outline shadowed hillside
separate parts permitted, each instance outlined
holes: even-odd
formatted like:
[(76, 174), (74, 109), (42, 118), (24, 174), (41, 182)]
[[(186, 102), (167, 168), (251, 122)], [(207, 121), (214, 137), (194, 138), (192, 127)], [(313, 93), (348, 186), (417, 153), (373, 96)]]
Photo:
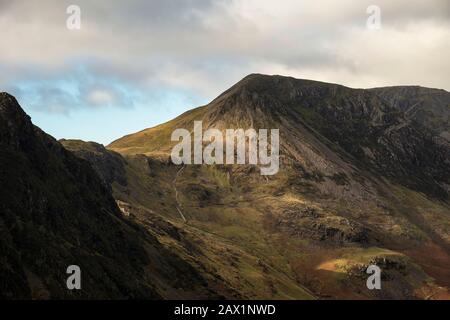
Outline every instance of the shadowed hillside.
[[(437, 131), (426, 121), (420, 121), (396, 102), (382, 88), (369, 90), (354, 89), (334, 84), (277, 76), (249, 75), (207, 105), (190, 111), (165, 124), (124, 137), (112, 143), (108, 149), (121, 153), (127, 168), (125, 176), (129, 184), (126, 188), (113, 181), (114, 196), (142, 221), (155, 215), (172, 223), (192, 236), (202, 238), (208, 235), (208, 240), (200, 247), (214, 258), (219, 254), (210, 248), (226, 243), (233, 246), (236, 258), (233, 263), (222, 262), (217, 272), (239, 292), (253, 292), (255, 296), (267, 298), (286, 297), (289, 291), (278, 276), (280, 272), (318, 298), (417, 298), (446, 297), (450, 279), (447, 265), (450, 261), (450, 212), (448, 195), (450, 182), (449, 147), (437, 136), (449, 128), (444, 125)], [(251, 165), (199, 166), (175, 166), (170, 163), (169, 154), (174, 142), (169, 141), (172, 130), (179, 128), (192, 129), (194, 120), (202, 120), (204, 129), (216, 128), (222, 131), (228, 128), (280, 128), (281, 169), (276, 176), (262, 177), (256, 167)], [(381, 292), (368, 291), (365, 285), (365, 266), (377, 262), (384, 265), (387, 280)], [(439, 89), (438, 106), (435, 98), (420, 97), (422, 108), (441, 113), (449, 93)], [(256, 277), (266, 284), (257, 290), (250, 285)], [(245, 259), (249, 255), (259, 262), (256, 266)], [(408, 90), (401, 87), (397, 89), (385, 88), (388, 92)], [(241, 279), (235, 282), (230, 273)], [(78, 154), (85, 148), (80, 144)]]
[[(4, 93), (0, 93), (0, 228), (2, 236), (0, 240), (0, 297), (9, 299), (88, 298), (92, 299), (109, 298), (119, 299), (128, 298), (210, 298), (235, 295), (217, 280), (206, 279), (190, 264), (169, 250), (141, 226), (123, 217), (110, 192), (109, 180), (101, 180), (88, 162), (75, 156), (64, 148), (55, 140), (34, 126), (13, 97)], [(82, 289), (71, 291), (66, 288), (67, 267), (74, 264), (80, 266), (82, 273)]]

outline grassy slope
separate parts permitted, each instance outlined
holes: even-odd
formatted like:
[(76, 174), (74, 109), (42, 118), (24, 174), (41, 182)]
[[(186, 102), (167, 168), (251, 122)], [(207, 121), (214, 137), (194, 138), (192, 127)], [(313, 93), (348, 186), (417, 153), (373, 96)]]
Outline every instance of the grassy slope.
[(152, 128), (146, 129), (130, 135), (125, 136), (111, 143), (108, 147), (111, 150), (125, 154), (141, 154), (164, 153), (170, 152), (171, 148), (176, 142), (169, 144), (166, 142), (171, 140), (171, 135), (174, 130), (178, 128), (184, 128), (191, 129), (194, 120), (201, 120), (207, 109), (206, 107), (200, 107), (189, 111), (170, 121)]

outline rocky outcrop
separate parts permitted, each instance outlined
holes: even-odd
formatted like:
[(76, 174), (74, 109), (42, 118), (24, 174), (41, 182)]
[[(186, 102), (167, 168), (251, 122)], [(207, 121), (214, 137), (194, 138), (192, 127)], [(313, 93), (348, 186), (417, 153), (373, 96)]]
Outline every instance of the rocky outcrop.
[(341, 245), (344, 243), (352, 243), (367, 244), (369, 241), (369, 229), (357, 222), (338, 216), (329, 214), (324, 212), (320, 212), (316, 209), (309, 207), (290, 206), (286, 208), (277, 220), (276, 225), (280, 232), (286, 233), (291, 236), (323, 242), (332, 245)]

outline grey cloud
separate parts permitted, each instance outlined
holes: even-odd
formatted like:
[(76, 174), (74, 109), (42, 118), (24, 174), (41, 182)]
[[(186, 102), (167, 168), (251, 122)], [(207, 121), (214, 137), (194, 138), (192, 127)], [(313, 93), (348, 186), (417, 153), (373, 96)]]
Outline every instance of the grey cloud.
[(42, 112), (68, 114), (75, 106), (75, 108), (79, 107), (79, 103), (77, 96), (70, 94), (66, 91), (57, 87), (55, 87), (44, 85), (43, 85), (32, 88), (20, 89), (15, 92), (16, 98), (26, 107)]
[[(92, 99), (92, 90), (104, 91), (103, 100), (110, 107), (132, 107), (137, 96), (144, 101), (158, 90), (178, 90), (211, 98), (246, 74), (251, 72), (278, 73), (358, 86), (398, 84), (407, 80), (413, 83), (450, 89), (450, 62), (442, 60), (439, 65), (430, 59), (437, 52), (448, 52), (450, 31), (449, 0), (413, 1), (377, 1), (382, 13), (382, 30), (370, 33), (365, 27), (366, 9), (373, 1), (301, 1), (286, 0), (275, 2), (267, 0), (141, 1), (80, 0), (76, 2), (82, 9), (82, 30), (71, 32), (65, 28), (66, 7), (74, 1), (31, 1), (0, 1), (0, 33), (6, 46), (0, 51), (0, 72), (0, 85), (7, 87), (32, 82), (45, 82), (36, 94), (41, 98), (33, 101), (56, 111), (100, 106), (102, 94), (97, 94), (97, 99)], [(65, 81), (77, 83), (79, 97), (58, 84)], [(77, 67), (87, 72), (86, 78), (77, 73)], [(420, 74), (411, 70), (420, 65)], [(125, 90), (137, 92), (129, 95)]]
[(114, 107), (115, 108), (134, 108), (136, 101), (139, 101), (141, 93), (128, 83), (110, 80), (89, 72), (89, 69), (83, 72), (73, 71), (71, 77), (63, 78), (42, 79), (40, 82), (38, 77), (28, 79), (20, 82), (16, 85), (5, 86), (6, 90), (17, 97), (19, 101), (23, 102), (24, 106), (37, 111), (51, 113), (59, 113), (68, 115), (77, 109)]

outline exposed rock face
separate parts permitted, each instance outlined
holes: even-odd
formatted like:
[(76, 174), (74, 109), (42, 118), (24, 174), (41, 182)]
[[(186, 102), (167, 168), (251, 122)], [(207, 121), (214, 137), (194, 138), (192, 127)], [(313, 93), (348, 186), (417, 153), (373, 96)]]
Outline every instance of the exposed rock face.
[(104, 183), (109, 189), (111, 184), (115, 182), (122, 186), (126, 186), (127, 183), (125, 169), (126, 162), (119, 154), (112, 152), (107, 152), (103, 145), (93, 142), (85, 142), (78, 140), (67, 140), (63, 139), (59, 141), (67, 150), (74, 152), (79, 157), (89, 161), (100, 177), (104, 182)]
[(376, 88), (370, 90), (378, 95), (396, 108), (405, 113), (405, 117), (424, 126), (436, 135), (440, 136), (449, 142), (450, 140), (450, 93), (444, 90), (427, 88), (416, 86), (393, 86), (395, 87)]
[(291, 235), (306, 239), (314, 240), (327, 243), (329, 245), (341, 245), (344, 243), (354, 243), (366, 244), (369, 240), (369, 230), (359, 223), (355, 221), (351, 221), (345, 218), (336, 216), (331, 216), (318, 212), (313, 208), (299, 208), (294, 206), (285, 209), (282, 216), (278, 219), (276, 223), (281, 232), (285, 232)]
[[(431, 120), (411, 121), (412, 115), (404, 110), (406, 102), (402, 103), (397, 100), (387, 99), (378, 91), (354, 89), (332, 84), (275, 76), (253, 75), (246, 78), (211, 103), (206, 118), (212, 122), (211, 126), (241, 126), (246, 122), (257, 128), (281, 127), (282, 156), (294, 158), (309, 171), (317, 170), (325, 174), (337, 174), (336, 169), (345, 166), (322, 147), (320, 143), (332, 142), (331, 148), (342, 158), (349, 154), (352, 158), (350, 162), (358, 161), (386, 176), (426, 193), (442, 198), (448, 198), (447, 187), (450, 183), (450, 147), (437, 142), (429, 124)], [(428, 90), (439, 97), (431, 109), (440, 114), (449, 113), (449, 93), (439, 89), (438, 93)], [(412, 96), (410, 104), (424, 106), (427, 100), (424, 93), (418, 97)], [(438, 134), (450, 128), (448, 121), (443, 120), (440, 125)], [(309, 137), (305, 131), (312, 131), (313, 137)]]

